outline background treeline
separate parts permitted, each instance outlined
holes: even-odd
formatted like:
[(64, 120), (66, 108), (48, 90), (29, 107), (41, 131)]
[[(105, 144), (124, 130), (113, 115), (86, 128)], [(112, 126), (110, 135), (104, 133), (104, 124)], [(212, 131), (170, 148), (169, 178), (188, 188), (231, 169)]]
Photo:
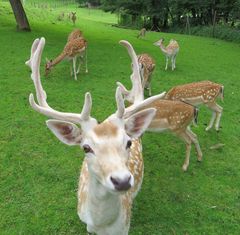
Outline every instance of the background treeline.
[(93, 7), (99, 6), (105, 11), (109, 11), (118, 15), (118, 25), (124, 27), (140, 28), (144, 26), (147, 30), (166, 31), (211, 36), (234, 41), (240, 41), (240, 0), (86, 0), (78, 0), (78, 2), (82, 4), (87, 3), (88, 6)]

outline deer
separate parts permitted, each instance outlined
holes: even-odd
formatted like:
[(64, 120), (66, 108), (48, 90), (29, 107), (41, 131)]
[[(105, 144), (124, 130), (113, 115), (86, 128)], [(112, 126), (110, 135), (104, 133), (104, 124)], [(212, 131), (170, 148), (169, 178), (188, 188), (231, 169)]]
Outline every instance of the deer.
[(80, 62), (77, 70), (76, 69), (76, 65), (77, 59), (80, 57), (85, 59), (82, 60), (85, 60), (85, 72), (88, 73), (87, 60), (87, 41), (82, 37), (81, 37), (68, 41), (63, 50), (54, 60), (49, 60), (47, 59), (45, 67), (45, 74), (47, 77), (52, 68), (63, 60), (65, 59), (69, 60), (73, 62), (73, 65), (70, 65), (70, 70), (71, 76), (74, 75), (74, 79), (77, 80), (77, 75), (80, 71)]
[(68, 42), (78, 38), (82, 38), (83, 36), (83, 34), (81, 30), (80, 29), (76, 29), (74, 30), (69, 34), (68, 38), (67, 42), (68, 40)]
[[(186, 154), (184, 163), (182, 167), (182, 171), (187, 171), (189, 164), (190, 159), (191, 145), (194, 144), (195, 149), (197, 153), (197, 159), (200, 163), (202, 160), (202, 152), (199, 144), (197, 134), (193, 133), (190, 127), (192, 123), (197, 124), (198, 109), (194, 106), (184, 102), (177, 100), (168, 100), (160, 98), (149, 104), (145, 107), (156, 109), (156, 113), (146, 131), (153, 132), (159, 132), (170, 131), (184, 141), (186, 148)], [(127, 90), (125, 86), (121, 82), (117, 82), (118, 87), (120, 88), (125, 100), (131, 104), (139, 102), (143, 99), (143, 89), (140, 77), (134, 76), (136, 77), (131, 77), (132, 86), (131, 90)], [(129, 54), (136, 58), (136, 54), (132, 46), (129, 43), (128, 45)], [(165, 93), (164, 97), (167, 95)]]
[(166, 47), (163, 45), (164, 39), (162, 38), (152, 45), (159, 46), (164, 55), (165, 55), (166, 59), (166, 63), (165, 70), (169, 69), (168, 68), (168, 62), (169, 58), (171, 60), (172, 70), (172, 71), (176, 69), (176, 57), (179, 51), (179, 45), (177, 41), (173, 39), (171, 39), (169, 43)]
[(71, 12), (71, 19), (74, 25), (75, 25), (76, 19), (77, 19), (76, 14), (76, 12)]
[(137, 36), (137, 38), (141, 37), (145, 37), (147, 29), (146, 31), (146, 28), (142, 28)]
[(220, 121), (222, 114), (223, 109), (220, 105), (216, 103), (217, 98), (219, 97), (223, 102), (224, 96), (224, 87), (222, 84), (218, 84), (210, 81), (201, 81), (199, 82), (195, 82), (176, 86), (169, 90), (164, 98), (168, 100), (181, 100), (196, 106), (196, 105), (200, 105), (202, 104), (209, 108), (212, 112), (212, 116), (208, 125), (205, 130), (207, 131), (211, 129), (215, 122), (215, 127), (216, 131), (219, 131)]
[[(26, 63), (31, 69), (31, 77), (36, 91), (37, 103), (32, 92), (29, 97), (30, 106), (39, 113), (51, 118), (45, 122), (47, 126), (53, 134), (63, 143), (70, 146), (79, 146), (85, 153), (85, 157), (82, 164), (77, 195), (78, 199), (77, 213), (81, 221), (87, 225), (87, 232), (99, 235), (127, 235), (129, 230), (132, 204), (134, 199), (139, 192), (143, 178), (143, 167), (142, 148), (140, 137), (145, 131), (150, 123), (156, 112), (154, 108), (145, 108), (150, 103), (164, 96), (164, 94), (153, 96), (145, 100), (141, 98), (141, 94), (136, 96), (135, 103), (130, 107), (125, 108), (123, 97), (120, 87), (117, 87), (115, 96), (118, 110), (99, 124), (95, 118), (91, 117), (92, 100), (90, 92), (86, 93), (82, 110), (80, 114), (76, 113), (61, 112), (51, 107), (47, 102), (47, 95), (42, 86), (40, 75), (40, 69), (41, 57), (45, 44), (45, 38), (34, 40), (31, 50), (30, 58)], [(140, 77), (137, 59), (132, 57), (134, 59), (132, 68), (133, 72), (132, 76), (136, 76)], [(121, 42), (125, 47), (128, 46), (128, 41)]]
[(138, 61), (140, 69), (141, 78), (143, 89), (147, 89), (150, 97), (152, 95), (151, 90), (151, 80), (152, 74), (155, 68), (155, 62), (153, 58), (149, 55), (145, 53), (137, 56), (138, 57)]

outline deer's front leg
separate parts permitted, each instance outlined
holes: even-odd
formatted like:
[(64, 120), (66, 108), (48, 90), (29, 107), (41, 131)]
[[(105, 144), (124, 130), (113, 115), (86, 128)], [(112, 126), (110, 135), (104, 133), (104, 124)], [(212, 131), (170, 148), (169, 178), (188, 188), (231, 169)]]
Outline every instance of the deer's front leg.
[(168, 57), (166, 57), (166, 63), (165, 70), (169, 69), (168, 68)]

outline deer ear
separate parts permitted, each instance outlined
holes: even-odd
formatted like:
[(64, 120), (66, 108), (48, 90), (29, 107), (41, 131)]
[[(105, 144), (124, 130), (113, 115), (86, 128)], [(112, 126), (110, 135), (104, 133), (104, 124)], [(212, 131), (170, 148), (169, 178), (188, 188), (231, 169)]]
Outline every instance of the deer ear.
[(146, 130), (151, 122), (156, 113), (156, 109), (152, 108), (150, 108), (139, 112), (129, 117), (125, 122), (125, 129), (128, 135), (133, 138), (137, 138), (141, 136)]
[(73, 123), (64, 121), (56, 120), (52, 119), (54, 120), (50, 120), (46, 121), (46, 125), (60, 141), (68, 145), (79, 145), (81, 142), (82, 137), (80, 129), (74, 124)]

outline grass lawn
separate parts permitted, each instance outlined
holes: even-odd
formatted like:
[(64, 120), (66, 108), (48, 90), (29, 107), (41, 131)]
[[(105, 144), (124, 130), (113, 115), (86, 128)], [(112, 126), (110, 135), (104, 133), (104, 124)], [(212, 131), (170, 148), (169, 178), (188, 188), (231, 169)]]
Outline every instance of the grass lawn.
[[(79, 112), (82, 106), (84, 93), (90, 90), (93, 98), (93, 116), (102, 121), (116, 109), (115, 98), (116, 81), (120, 81), (130, 87), (130, 61), (126, 49), (117, 44), (120, 39), (130, 40), (138, 53), (146, 52), (152, 55), (157, 62), (152, 82), (153, 95), (169, 89), (174, 85), (203, 80), (209, 80), (224, 84), (225, 88), (225, 103), (219, 102), (224, 108), (221, 124), (221, 130), (218, 134), (213, 130), (205, 133), (205, 128), (212, 114), (204, 106), (199, 109), (199, 125), (192, 130), (198, 135), (204, 158), (202, 163), (197, 163), (196, 154), (192, 148), (190, 167), (185, 174), (181, 169), (185, 155), (185, 146), (181, 140), (169, 133), (146, 133), (143, 138), (143, 150), (145, 165), (145, 174), (142, 188), (134, 203), (131, 224), (130, 235), (184, 235), (205, 234), (230, 235), (239, 234), (240, 226), (240, 100), (239, 92), (240, 88), (240, 76), (240, 45), (213, 39), (151, 32), (143, 39), (136, 39), (137, 31), (117, 28), (110, 26), (117, 21), (115, 16), (98, 11), (76, 8), (72, 5), (55, 9), (35, 9), (29, 4), (26, 9), (33, 32), (16, 32), (14, 18), (8, 2), (0, 2), (0, 122), (0, 234), (86, 234), (85, 225), (79, 221), (76, 210), (77, 202), (76, 193), (80, 167), (84, 154), (78, 147), (69, 147), (60, 143), (50, 132), (45, 125), (46, 118), (31, 109), (28, 100), (29, 93), (34, 91), (29, 70), (24, 64), (30, 53), (30, 48), (34, 39), (43, 36), (47, 39), (43, 57), (53, 58), (59, 54), (65, 45), (68, 33), (75, 27), (68, 20), (56, 21), (57, 17), (63, 10), (66, 14), (72, 10), (77, 11), (77, 26), (83, 31), (88, 43), (89, 74), (81, 73), (77, 82), (70, 77), (68, 61), (57, 65), (48, 78), (44, 77), (44, 61), (42, 61), (42, 79), (43, 85), (48, 94), (48, 101), (54, 108), (70, 112)], [(165, 61), (159, 49), (151, 44), (163, 36), (167, 41), (173, 37), (179, 42), (181, 49), (176, 63), (177, 67), (176, 71), (164, 71)], [(211, 145), (224, 142), (224, 147), (211, 151)]]

